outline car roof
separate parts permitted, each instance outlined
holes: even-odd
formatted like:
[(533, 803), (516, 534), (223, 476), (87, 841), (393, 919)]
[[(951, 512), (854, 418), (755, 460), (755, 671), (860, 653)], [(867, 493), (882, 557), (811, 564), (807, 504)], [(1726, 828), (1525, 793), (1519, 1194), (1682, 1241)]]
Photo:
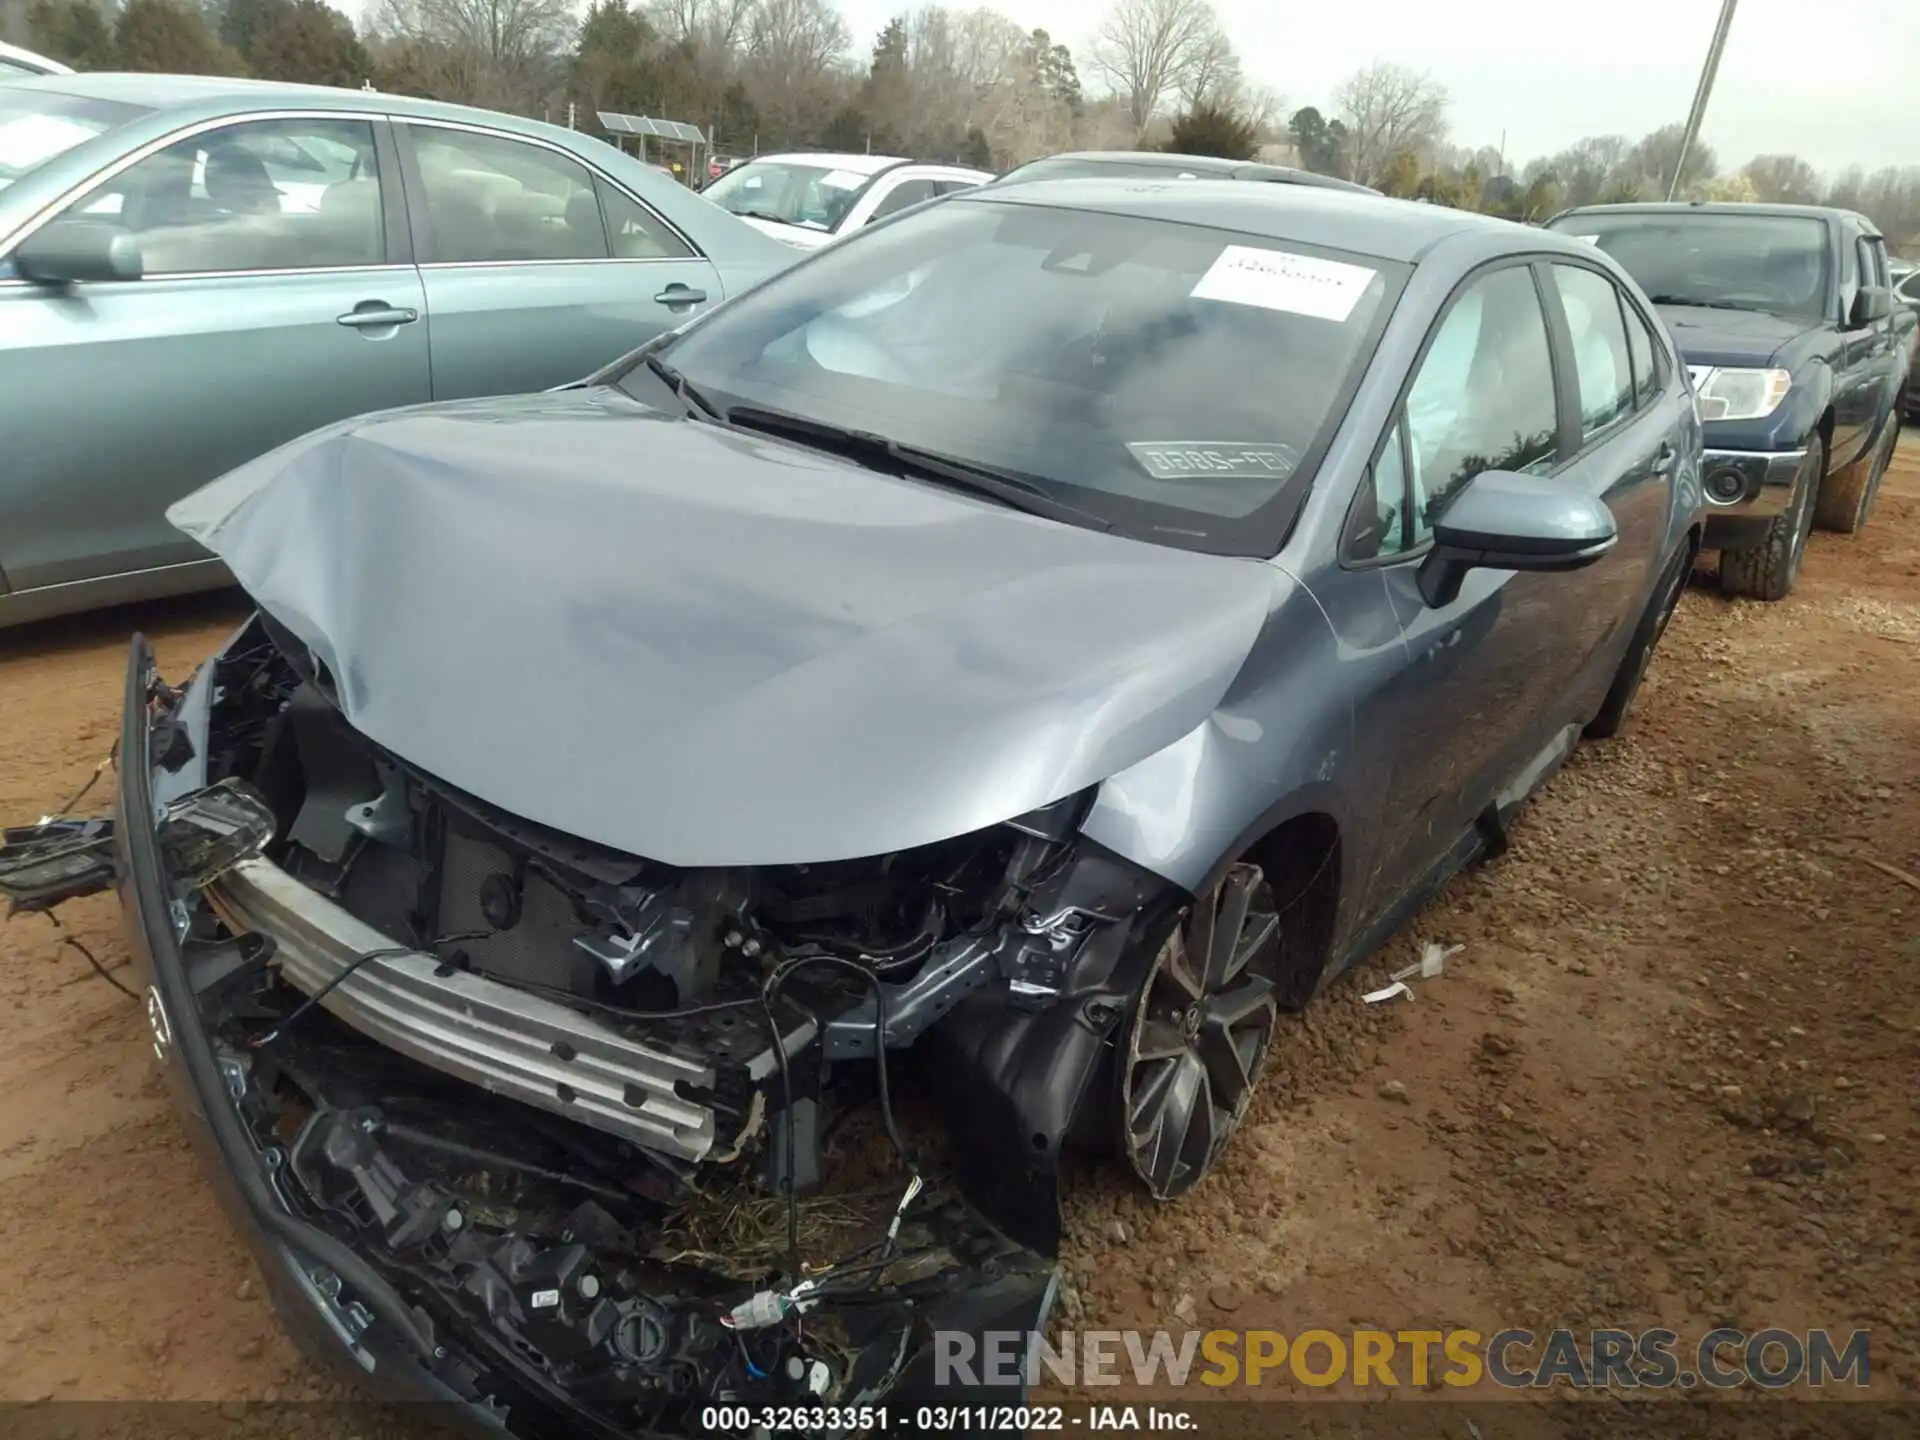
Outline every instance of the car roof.
[(145, 107), (151, 110), (257, 109), (273, 107), (364, 110), (373, 107), (392, 115), (460, 121), (536, 136), (558, 132), (604, 144), (588, 131), (574, 131), (498, 111), (415, 98), (392, 93), (235, 77), (109, 72), (77, 72), (68, 75), (28, 77), (11, 84)]
[(788, 152), (755, 156), (743, 163), (767, 162), (810, 166), (848, 171), (865, 176), (872, 176), (886, 169), (915, 162), (897, 156), (862, 154), (844, 154), (829, 152)]
[(1251, 184), (1229, 179), (1155, 180), (1084, 178), (1035, 181), (1008, 187), (993, 185), (955, 194), (943, 203), (1008, 203), (1079, 209), (1192, 224), (1413, 263), (1444, 238), (1469, 231), (1509, 232), (1516, 247), (1586, 252), (1578, 242), (1475, 213), (1352, 191), (1307, 186)]
[(1573, 215), (1628, 213), (1659, 215), (1693, 214), (1697, 213), (1791, 218), (1792, 217), (1826, 220), (1839, 217), (1855, 222), (1873, 236), (1881, 233), (1869, 218), (1853, 211), (1835, 207), (1781, 203), (1683, 201), (1667, 202), (1633, 202), (1582, 206), (1567, 210), (1548, 221), (1549, 226)]
[(71, 74), (71, 68), (61, 62), (35, 52), (0, 41), (0, 60), (6, 60), (30, 67), (44, 74)]
[(1009, 170), (1003, 179), (1017, 178), (1029, 170), (1038, 170), (1060, 162), (1097, 168), (1104, 166), (1136, 170), (1153, 169), (1198, 176), (1213, 176), (1251, 181), (1284, 182), (1369, 193), (1379, 193), (1358, 183), (1304, 169), (1256, 161), (1238, 161), (1216, 156), (1192, 155), (1161, 151), (1074, 151), (1038, 157)]

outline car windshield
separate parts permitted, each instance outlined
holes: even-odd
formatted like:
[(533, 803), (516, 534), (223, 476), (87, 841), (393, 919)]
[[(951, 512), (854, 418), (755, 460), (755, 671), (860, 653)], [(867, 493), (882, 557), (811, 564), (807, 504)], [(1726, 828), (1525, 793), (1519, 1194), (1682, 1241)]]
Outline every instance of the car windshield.
[(146, 111), (145, 107), (78, 96), (32, 87), (0, 88), (0, 191), (58, 155)]
[[(725, 408), (744, 405), (854, 431), (1007, 475), (1124, 533), (1215, 553), (1272, 555), (1280, 545), (1408, 271), (1395, 262), (1183, 223), (998, 201), (986, 192), (910, 215), (777, 276), (658, 351), (694, 394)], [(637, 363), (620, 382), (640, 398), (659, 403), (658, 372)]]
[(1818, 320), (1826, 312), (1828, 239), (1825, 223), (1814, 217), (1697, 212), (1588, 213), (1565, 216), (1550, 227), (1597, 244), (1623, 266), (1656, 303), (1747, 309)]
[(713, 182), (703, 192), (708, 199), (735, 214), (830, 232), (837, 227), (870, 177), (858, 171), (836, 168), (829, 164), (805, 164), (776, 161), (757, 161), (734, 168)]

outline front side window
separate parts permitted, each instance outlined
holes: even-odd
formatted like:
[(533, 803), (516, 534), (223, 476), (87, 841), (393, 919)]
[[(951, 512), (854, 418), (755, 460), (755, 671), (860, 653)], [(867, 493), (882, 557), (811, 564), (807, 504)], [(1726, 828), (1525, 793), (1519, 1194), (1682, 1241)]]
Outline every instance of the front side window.
[[(1131, 534), (1218, 553), (1273, 554), (1304, 497), (1318, 451), (1338, 421), (1407, 271), (1394, 262), (1166, 221), (968, 198), (922, 210), (780, 274), (683, 334), (660, 353), (694, 387), (727, 407), (741, 404), (887, 437), (899, 444), (1007, 472)], [(622, 381), (653, 402), (659, 388), (642, 367)]]
[(1618, 294), (1612, 282), (1595, 272), (1581, 267), (1555, 264), (1551, 269), (1571, 336), (1580, 401), (1582, 440), (1589, 440), (1634, 409), (1633, 367)]
[[(1828, 232), (1824, 221), (1808, 217), (1711, 212), (1626, 212), (1608, 215), (1590, 211), (1560, 218), (1550, 228), (1589, 239), (1619, 263), (1655, 304), (1754, 310), (1816, 320), (1825, 317), (1828, 291)], [(1849, 270), (1853, 263), (1851, 249), (1844, 249)]]
[(709, 185), (703, 193), (710, 200), (736, 215), (821, 231), (836, 230), (868, 182), (870, 176), (855, 170), (768, 160), (735, 167)]
[(897, 183), (877, 205), (870, 220), (878, 220), (935, 197), (936, 193), (935, 182), (930, 179), (909, 179)]
[(137, 237), (146, 277), (214, 272), (249, 272), (379, 265), (386, 261), (382, 195), (371, 123), (351, 118), (249, 121), (200, 133), (151, 154), (78, 199), (62, 218), (117, 224)]
[(1411, 544), (1430, 537), (1434, 521), (1464, 484), (1486, 469), (1543, 473), (1559, 462), (1553, 371), (1547, 326), (1530, 268), (1508, 265), (1473, 282), (1453, 303), (1422, 360), (1404, 406), (1408, 443)]
[(505, 263), (609, 258), (608, 240), (590, 171), (580, 162), (545, 147), (493, 135), (418, 125), (409, 127), (419, 169), (430, 234), (427, 260), (444, 263)]

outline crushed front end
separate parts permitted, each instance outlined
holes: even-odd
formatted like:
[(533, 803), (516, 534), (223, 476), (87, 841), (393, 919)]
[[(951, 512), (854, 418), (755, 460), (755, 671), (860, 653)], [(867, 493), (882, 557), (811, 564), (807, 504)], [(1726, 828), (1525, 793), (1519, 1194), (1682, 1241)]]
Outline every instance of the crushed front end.
[(470, 1415), (520, 1435), (686, 1433), (717, 1403), (832, 1407), (1014, 1397), (940, 1387), (935, 1334), (1039, 1331), (1052, 1299), (1060, 1149), (1106, 1121), (1114, 1035), (1179, 892), (1078, 836), (1078, 797), (976, 834), (893, 855), (813, 866), (682, 869), (615, 852), (504, 813), (376, 747), (341, 718), (324, 667), (270, 617), (256, 616), (179, 692), (166, 687), (136, 640), (121, 745), (117, 870), (156, 1044), (235, 1218), (258, 1253), (284, 1320), (314, 1351), (351, 1362), (384, 1393), (462, 1401)]

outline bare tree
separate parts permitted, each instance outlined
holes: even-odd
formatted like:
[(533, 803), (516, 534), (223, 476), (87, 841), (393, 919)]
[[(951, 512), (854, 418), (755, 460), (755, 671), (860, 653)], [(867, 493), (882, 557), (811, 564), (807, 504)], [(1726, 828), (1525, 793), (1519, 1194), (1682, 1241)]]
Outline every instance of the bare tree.
[(1206, 56), (1213, 53), (1221, 28), (1213, 7), (1204, 0), (1119, 0), (1095, 35), (1090, 54), (1092, 67), (1127, 105), (1137, 139), (1146, 129), (1168, 94), (1180, 92)]
[(1216, 28), (1194, 46), (1185, 72), (1174, 78), (1174, 87), (1184, 108), (1188, 110), (1210, 105), (1229, 105), (1244, 84), (1240, 62), (1229, 39), (1222, 30)]
[(1820, 201), (1822, 188), (1821, 178), (1811, 164), (1797, 156), (1786, 154), (1758, 155), (1744, 167), (1743, 173), (1751, 183), (1758, 199), (1771, 203), (1796, 203), (1815, 204)]
[(688, 42), (697, 50), (732, 55), (745, 43), (757, 0), (654, 0), (649, 7), (649, 18), (669, 42)]
[(772, 143), (786, 144), (817, 128), (843, 102), (851, 88), (851, 79), (841, 73), (850, 41), (844, 21), (828, 0), (759, 0), (747, 22), (742, 78), (755, 102), (761, 126)]
[(507, 109), (524, 110), (533, 106), (554, 80), (558, 55), (571, 48), (577, 24), (569, 0), (381, 0), (370, 27), (376, 37), (411, 43), (433, 57), (455, 99)]
[(1342, 84), (1335, 97), (1335, 109), (1347, 131), (1349, 174), (1360, 183), (1376, 185), (1401, 168), (1403, 159), (1415, 159), (1444, 140), (1447, 130), (1448, 95), (1444, 88), (1425, 73), (1382, 62), (1359, 71)]

